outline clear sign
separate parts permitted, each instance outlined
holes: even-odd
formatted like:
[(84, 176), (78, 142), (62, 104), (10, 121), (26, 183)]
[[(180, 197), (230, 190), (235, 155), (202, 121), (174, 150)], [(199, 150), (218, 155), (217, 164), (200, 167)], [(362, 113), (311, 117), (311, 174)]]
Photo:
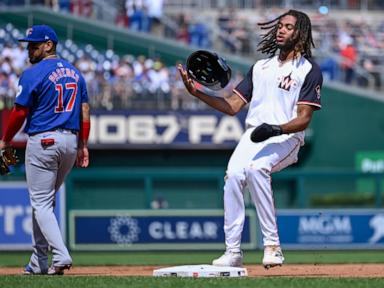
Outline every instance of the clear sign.
[[(223, 231), (224, 219), (222, 210), (128, 210), (122, 211), (98, 210), (72, 210), (70, 214), (70, 248), (77, 250), (159, 250), (163, 250), (223, 249), (225, 240)], [(255, 211), (251, 210), (246, 212), (242, 241), (242, 245), (244, 249), (256, 247), (256, 216)]]

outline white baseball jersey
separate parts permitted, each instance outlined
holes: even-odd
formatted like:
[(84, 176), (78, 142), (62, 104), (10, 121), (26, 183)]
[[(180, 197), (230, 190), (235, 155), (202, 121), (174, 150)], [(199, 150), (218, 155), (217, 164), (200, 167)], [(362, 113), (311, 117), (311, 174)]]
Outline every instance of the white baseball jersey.
[[(297, 104), (305, 104), (313, 106), (317, 109), (321, 108), (320, 92), (322, 84), (322, 75), (320, 69), (316, 63), (303, 56), (297, 59), (287, 61), (283, 63), (279, 61), (278, 56), (261, 60), (255, 63), (244, 78), (233, 91), (250, 105), (246, 119), (246, 127), (256, 127), (263, 123), (274, 124), (278, 125), (286, 123), (297, 117)], [(304, 132), (297, 132), (296, 135), (303, 143), (304, 136)]]

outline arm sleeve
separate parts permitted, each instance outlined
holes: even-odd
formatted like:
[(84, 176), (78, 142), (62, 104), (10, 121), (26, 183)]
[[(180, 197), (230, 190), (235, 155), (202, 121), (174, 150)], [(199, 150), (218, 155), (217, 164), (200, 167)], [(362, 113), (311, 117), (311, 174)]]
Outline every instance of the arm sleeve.
[(252, 79), (253, 73), (253, 69), (254, 65), (252, 65), (245, 77), (233, 90), (233, 92), (239, 96), (245, 103), (249, 103), (252, 97), (253, 85)]
[(322, 74), (320, 69), (316, 63), (312, 63), (312, 68), (306, 76), (306, 77), (300, 91), (299, 98), (297, 104), (302, 104), (314, 106), (315, 110), (321, 109), (321, 91), (323, 80)]
[(89, 110), (88, 97), (86, 83), (83, 77), (81, 77), (81, 110), (80, 114), (81, 114), (80, 120), (80, 124), (79, 139), (82, 143), (86, 145), (87, 144), (90, 132), (90, 125), (91, 125), (89, 117)]
[(28, 113), (28, 108), (16, 104), (10, 113), (8, 125), (6, 129), (3, 137), (3, 141), (6, 142), (10, 142), (22, 126), (25, 120)]
[(83, 142), (81, 143), (87, 144), (90, 132), (91, 123), (89, 119), (87, 120), (83, 120), (80, 124), (79, 140)]

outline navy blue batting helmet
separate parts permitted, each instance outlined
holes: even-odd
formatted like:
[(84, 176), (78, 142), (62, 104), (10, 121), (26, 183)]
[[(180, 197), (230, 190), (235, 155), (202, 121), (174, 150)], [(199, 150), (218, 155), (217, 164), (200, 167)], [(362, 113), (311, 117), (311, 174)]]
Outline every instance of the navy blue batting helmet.
[(224, 88), (228, 83), (231, 78), (231, 69), (223, 58), (217, 55), (216, 53), (205, 50), (199, 50), (194, 52), (188, 57), (186, 65), (186, 69), (188, 74), (190, 78), (208, 88), (214, 90), (219, 90)]

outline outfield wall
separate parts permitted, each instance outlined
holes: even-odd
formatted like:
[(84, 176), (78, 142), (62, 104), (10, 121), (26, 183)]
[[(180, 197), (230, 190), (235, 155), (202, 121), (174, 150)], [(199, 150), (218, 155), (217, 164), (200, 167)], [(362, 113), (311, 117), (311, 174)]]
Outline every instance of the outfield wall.
[[(107, 205), (100, 209), (93, 207), (89, 209), (69, 209), (66, 218), (65, 202), (66, 190), (63, 186), (58, 193), (55, 212), (63, 233), (68, 232), (68, 245), (71, 250), (86, 251), (177, 250), (224, 250), (223, 209), (146, 209), (142, 210), (132, 209), (108, 209)], [(278, 209), (277, 216), (281, 244), (284, 249), (321, 249), (382, 249), (384, 245), (384, 209)], [(29, 201), (25, 182), (0, 183), (1, 194), (7, 197), (0, 197), (0, 250), (28, 250), (32, 247), (31, 238), (32, 229), (31, 208)], [(242, 238), (242, 248), (246, 250), (263, 248), (262, 238), (254, 209), (248, 208), (246, 212)]]

